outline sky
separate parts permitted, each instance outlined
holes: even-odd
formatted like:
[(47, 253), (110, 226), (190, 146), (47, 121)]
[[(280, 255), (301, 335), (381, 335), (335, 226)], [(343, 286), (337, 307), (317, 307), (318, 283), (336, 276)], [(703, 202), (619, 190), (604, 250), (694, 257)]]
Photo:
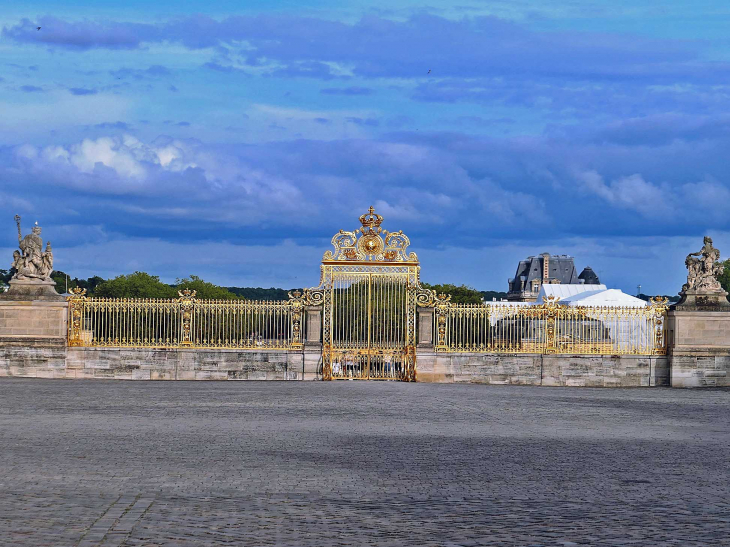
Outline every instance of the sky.
[(607, 285), (631, 293), (676, 294), (687, 276), (683, 257), (701, 247), (703, 235), (711, 235), (720, 251), (730, 253), (730, 160), (730, 5), (715, 1), (630, 0), (388, 1), (281, 0), (150, 2), (0, 0), (0, 221), (0, 252), (10, 264), (17, 235), (13, 215), (21, 214), (25, 232), (37, 220), (54, 249), (55, 268), (79, 277), (147, 271), (169, 282), (192, 274), (225, 286), (305, 287), (319, 284), (319, 263), (336, 231), (357, 229), (359, 216), (373, 204), (388, 231), (404, 230), (421, 262), (423, 282), (468, 284), (480, 290), (505, 290), (521, 259), (544, 252), (574, 255), (578, 270), (590, 265)]

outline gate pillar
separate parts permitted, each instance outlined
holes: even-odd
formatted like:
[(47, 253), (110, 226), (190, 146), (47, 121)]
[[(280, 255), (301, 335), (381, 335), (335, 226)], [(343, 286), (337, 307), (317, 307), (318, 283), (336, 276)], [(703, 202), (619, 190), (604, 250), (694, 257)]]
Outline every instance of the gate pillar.
[(418, 310), (418, 337), (417, 348), (422, 349), (433, 349), (434, 345), (433, 338), (433, 324), (434, 308), (432, 307), (425, 308), (419, 307)]
[(321, 347), (322, 343), (321, 335), (322, 331), (322, 306), (306, 306), (306, 332), (305, 347), (312, 348), (316, 348)]

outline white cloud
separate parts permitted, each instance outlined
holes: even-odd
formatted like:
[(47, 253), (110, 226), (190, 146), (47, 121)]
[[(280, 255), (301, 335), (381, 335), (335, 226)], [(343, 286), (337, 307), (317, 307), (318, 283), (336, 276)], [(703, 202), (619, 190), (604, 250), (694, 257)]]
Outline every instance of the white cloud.
[(577, 178), (582, 182), (584, 188), (609, 202), (619, 207), (636, 211), (647, 217), (653, 217), (673, 212), (673, 208), (670, 204), (665, 189), (645, 181), (640, 174), (635, 174), (618, 178), (606, 185), (602, 176), (595, 171), (586, 171), (578, 174)]
[[(730, 190), (719, 182), (709, 177), (702, 181), (673, 186), (666, 183), (657, 184), (648, 181), (639, 173), (617, 178), (607, 183), (601, 175), (594, 170), (579, 172), (576, 177), (584, 190), (589, 192), (620, 208), (636, 211), (646, 218), (656, 218), (672, 215), (676, 218), (695, 220), (705, 219), (714, 220), (725, 214), (727, 204), (730, 200)], [(699, 210), (702, 216), (697, 215)]]

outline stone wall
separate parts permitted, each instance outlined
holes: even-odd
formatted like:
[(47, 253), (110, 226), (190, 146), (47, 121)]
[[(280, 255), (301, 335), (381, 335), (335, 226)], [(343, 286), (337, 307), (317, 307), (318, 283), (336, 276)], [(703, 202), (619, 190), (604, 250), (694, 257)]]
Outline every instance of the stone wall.
[(730, 313), (725, 311), (692, 311), (670, 310), (667, 320), (667, 331), (671, 364), (671, 387), (730, 387)]
[(0, 377), (7, 376), (50, 378), (66, 378), (66, 365), (67, 350), (64, 338), (57, 339), (22, 337), (6, 337), (1, 338), (0, 347)]
[[(62, 340), (19, 338), (5, 338), (0, 343), (0, 377), (33, 377), (79, 379), (173, 380), (321, 380), (321, 352), (317, 350), (291, 351), (257, 351), (185, 349), (105, 348), (67, 348)], [(627, 356), (560, 356), (529, 354), (454, 354), (419, 352), (417, 357), (418, 381), (423, 382), (605, 387), (644, 387), (669, 385), (669, 373), (667, 357)]]
[(424, 382), (503, 384), (524, 385), (603, 387), (644, 387), (669, 385), (669, 368), (667, 356), (628, 356), (559, 355), (521, 354), (493, 354), (467, 353), (455, 354), (418, 352), (418, 380)]
[(67, 348), (62, 345), (55, 347), (30, 347), (24, 343), (13, 344), (3, 343), (0, 347), (0, 376), (39, 377), (78, 379), (177, 380), (303, 380), (304, 365), (303, 352), (271, 351), (255, 351), (184, 349), (102, 348)]
[(610, 387), (638, 387), (669, 386), (669, 362), (667, 356), (648, 356), (626, 355), (615, 356), (603, 355), (583, 355), (579, 356), (559, 355), (542, 355), (542, 385), (551, 386)]
[(0, 337), (58, 338), (65, 339), (67, 334), (67, 302), (35, 301), (0, 300)]

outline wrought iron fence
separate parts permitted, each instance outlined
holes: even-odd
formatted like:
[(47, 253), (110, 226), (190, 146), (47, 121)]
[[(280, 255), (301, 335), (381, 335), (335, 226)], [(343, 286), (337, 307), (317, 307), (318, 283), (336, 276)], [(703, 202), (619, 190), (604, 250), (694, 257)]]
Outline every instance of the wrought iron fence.
[(582, 354), (619, 355), (623, 354), (644, 355), (666, 355), (664, 324), (668, 307), (666, 299), (655, 298), (645, 307), (586, 307), (560, 305), (557, 297), (548, 296), (541, 305), (518, 306), (507, 304), (454, 304), (448, 295), (434, 295), (432, 302), (434, 309), (434, 339), (436, 352)]
[(76, 289), (69, 299), (68, 341), (70, 346), (104, 347), (193, 348), (230, 348), (260, 350), (273, 349), (297, 349), (302, 347), (302, 318), (304, 299), (298, 291), (290, 292), (288, 301), (196, 300), (195, 291), (181, 290), (178, 299), (122, 299), (85, 297), (85, 291)]

